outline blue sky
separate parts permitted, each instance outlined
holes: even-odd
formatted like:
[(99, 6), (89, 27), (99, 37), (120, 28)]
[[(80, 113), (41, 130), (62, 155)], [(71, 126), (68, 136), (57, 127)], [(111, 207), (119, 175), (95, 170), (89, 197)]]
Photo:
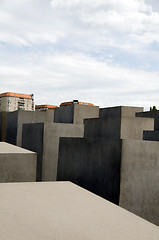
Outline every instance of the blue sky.
[(159, 109), (159, 65), (159, 0), (153, 0), (70, 0), (0, 0), (0, 74), (1, 92), (9, 91), (23, 93), (35, 93), (35, 104), (49, 104), (58, 105), (62, 102), (77, 99), (81, 101), (91, 102), (101, 107), (125, 105), (130, 106), (142, 106), (147, 110), (151, 106), (156, 105)]

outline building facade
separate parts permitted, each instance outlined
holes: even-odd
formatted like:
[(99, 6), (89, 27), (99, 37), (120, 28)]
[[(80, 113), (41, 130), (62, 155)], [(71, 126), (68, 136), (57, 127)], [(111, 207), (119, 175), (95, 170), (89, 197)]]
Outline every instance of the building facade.
[(34, 109), (34, 98), (33, 94), (24, 94), (9, 92), (4, 93), (0, 94), (0, 111), (5, 111), (10, 112), (18, 110), (24, 110), (33, 111)]
[(42, 104), (44, 105), (35, 105), (35, 110), (42, 111), (49, 110), (47, 109), (54, 110), (56, 108), (58, 108), (58, 106), (54, 105)]

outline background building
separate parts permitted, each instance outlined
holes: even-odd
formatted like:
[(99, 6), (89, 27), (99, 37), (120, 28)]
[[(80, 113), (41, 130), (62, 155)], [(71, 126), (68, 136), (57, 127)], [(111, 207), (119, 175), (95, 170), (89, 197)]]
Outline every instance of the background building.
[(55, 110), (53, 109), (58, 108), (58, 106), (52, 105), (45, 104), (41, 105), (35, 105), (35, 110), (44, 111), (48, 109)]
[(17, 93), (8, 92), (0, 94), (0, 111), (5, 111), (9, 112), (19, 110), (26, 110), (30, 111), (34, 110), (34, 101), (33, 94), (23, 94)]

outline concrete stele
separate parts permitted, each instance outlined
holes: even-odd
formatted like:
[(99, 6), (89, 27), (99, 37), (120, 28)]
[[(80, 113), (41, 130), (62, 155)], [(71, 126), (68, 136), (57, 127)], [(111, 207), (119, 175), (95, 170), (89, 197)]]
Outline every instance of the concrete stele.
[(84, 128), (83, 124), (75, 124), (53, 123), (34, 123), (32, 124), (24, 124), (23, 127), (22, 146), (27, 149), (37, 152), (37, 181), (56, 181), (57, 172), (58, 158), (59, 138), (62, 137), (83, 137)]
[(4, 142), (0, 142), (0, 182), (19, 182), (36, 181), (36, 169), (37, 157), (36, 153), (21, 148)]
[(106, 239), (119, 240), (159, 240), (159, 228), (156, 226), (133, 214), (97, 196), (69, 182), (44, 182), (42, 183), (32, 183), (0, 184), (0, 232), (1, 240), (29, 240), (42, 240), (46, 239), (48, 240), (57, 239), (70, 240), (74, 239), (79, 240), (102, 240)]

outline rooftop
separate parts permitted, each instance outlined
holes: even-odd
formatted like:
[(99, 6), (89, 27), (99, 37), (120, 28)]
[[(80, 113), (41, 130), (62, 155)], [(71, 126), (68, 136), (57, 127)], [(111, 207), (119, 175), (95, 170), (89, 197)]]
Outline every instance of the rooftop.
[(14, 92), (5, 92), (7, 93), (2, 93), (1, 92), (0, 97), (12, 97), (23, 98), (32, 99), (32, 94), (28, 95), (30, 94), (13, 93)]

